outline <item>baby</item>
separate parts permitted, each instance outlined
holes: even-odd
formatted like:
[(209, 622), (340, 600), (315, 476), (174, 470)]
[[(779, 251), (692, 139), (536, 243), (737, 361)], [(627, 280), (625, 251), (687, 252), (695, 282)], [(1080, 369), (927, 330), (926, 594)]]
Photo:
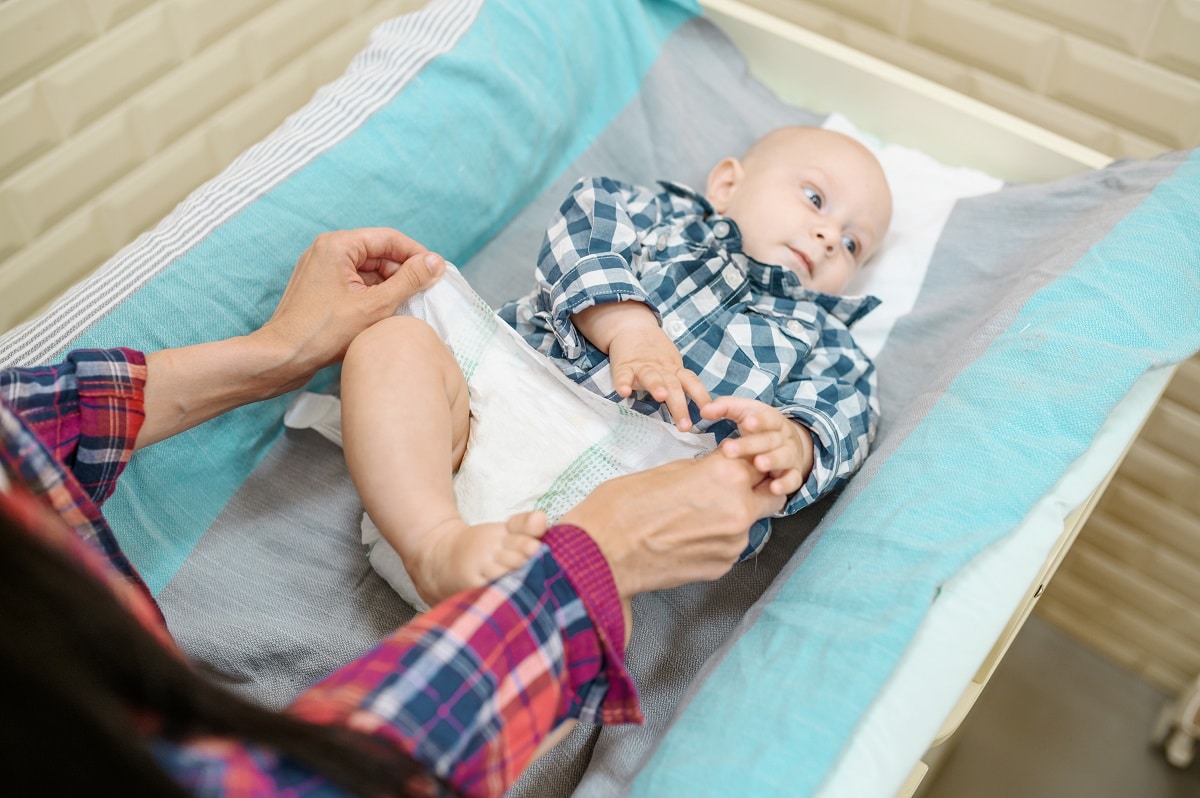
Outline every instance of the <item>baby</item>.
[[(849, 327), (878, 304), (875, 298), (840, 296), (850, 280), (878, 248), (891, 220), (891, 197), (883, 171), (871, 152), (849, 137), (819, 128), (789, 127), (768, 132), (739, 159), (725, 158), (711, 170), (704, 196), (672, 182), (651, 190), (603, 178), (580, 181), (560, 208), (541, 247), (534, 293), (501, 308), (500, 316), (576, 383), (640, 411), (672, 420), (679, 429), (714, 432), (724, 456), (746, 458), (762, 475), (770, 492), (787, 499), (780, 516), (792, 513), (846, 482), (864, 460), (878, 417), (872, 364), (850, 336)], [(342, 430), (348, 467), (369, 516), (402, 560), (419, 595), (431, 604), (516, 568), (535, 552), (547, 519), (538, 512), (470, 526), (456, 508), (452, 479), (468, 445), (470, 410), (467, 384), (455, 360), (428, 324), (399, 315), (378, 324), (358, 337), (346, 357), (342, 380)], [(745, 557), (761, 549), (770, 531), (765, 518), (753, 527)]]

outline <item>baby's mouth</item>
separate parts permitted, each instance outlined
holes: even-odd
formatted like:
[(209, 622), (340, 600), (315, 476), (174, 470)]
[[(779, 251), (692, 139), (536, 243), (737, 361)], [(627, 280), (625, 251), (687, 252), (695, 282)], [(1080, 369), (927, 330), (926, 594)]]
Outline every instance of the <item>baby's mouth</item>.
[(798, 262), (801, 266), (805, 275), (810, 278), (813, 276), (813, 265), (810, 259), (804, 252), (789, 245), (788, 248), (793, 254)]

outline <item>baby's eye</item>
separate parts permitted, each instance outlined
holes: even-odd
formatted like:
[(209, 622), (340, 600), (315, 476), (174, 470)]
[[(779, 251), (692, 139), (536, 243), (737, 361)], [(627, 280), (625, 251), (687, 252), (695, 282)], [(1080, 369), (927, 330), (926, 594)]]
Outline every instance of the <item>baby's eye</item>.
[(848, 236), (843, 236), (842, 240), (842, 244), (845, 248), (852, 256), (858, 253), (859, 244), (852, 238)]
[(806, 187), (803, 189), (804, 193), (817, 209), (820, 209), (823, 205), (823, 201), (819, 193), (813, 189)]

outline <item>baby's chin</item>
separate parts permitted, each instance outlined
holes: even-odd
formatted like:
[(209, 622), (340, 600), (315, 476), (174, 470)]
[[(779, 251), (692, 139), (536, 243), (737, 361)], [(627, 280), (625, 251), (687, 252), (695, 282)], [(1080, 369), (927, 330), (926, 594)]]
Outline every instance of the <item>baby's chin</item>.
[(803, 283), (810, 279), (808, 272), (804, 264), (798, 261), (796, 256), (788, 248), (771, 248), (765, 252), (744, 247), (742, 252), (752, 259), (765, 265), (781, 267), (797, 275)]
[(795, 275), (798, 279), (802, 287), (810, 288), (814, 279), (803, 262), (798, 262), (794, 257), (778, 265)]
[(798, 272), (793, 270), (799, 280), (801, 287), (810, 291), (836, 296), (843, 296), (849, 281), (841, 283), (829, 283), (827, 274), (825, 280), (820, 280)]

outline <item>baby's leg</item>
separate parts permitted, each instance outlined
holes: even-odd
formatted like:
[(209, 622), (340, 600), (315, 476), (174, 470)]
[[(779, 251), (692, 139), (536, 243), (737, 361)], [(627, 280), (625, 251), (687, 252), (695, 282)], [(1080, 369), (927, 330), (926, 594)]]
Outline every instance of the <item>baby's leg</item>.
[(349, 471), (369, 516), (402, 559), (420, 595), (431, 605), (463, 589), (479, 586), (523, 564), (537, 550), (545, 519), (541, 515), (516, 517), (508, 523), (465, 524), (456, 507), (452, 478), (465, 452), (469, 429), (469, 395), (461, 370), (433, 329), (417, 318), (397, 316), (375, 324), (356, 338), (345, 356), (342, 377), (342, 428), (345, 454)]

